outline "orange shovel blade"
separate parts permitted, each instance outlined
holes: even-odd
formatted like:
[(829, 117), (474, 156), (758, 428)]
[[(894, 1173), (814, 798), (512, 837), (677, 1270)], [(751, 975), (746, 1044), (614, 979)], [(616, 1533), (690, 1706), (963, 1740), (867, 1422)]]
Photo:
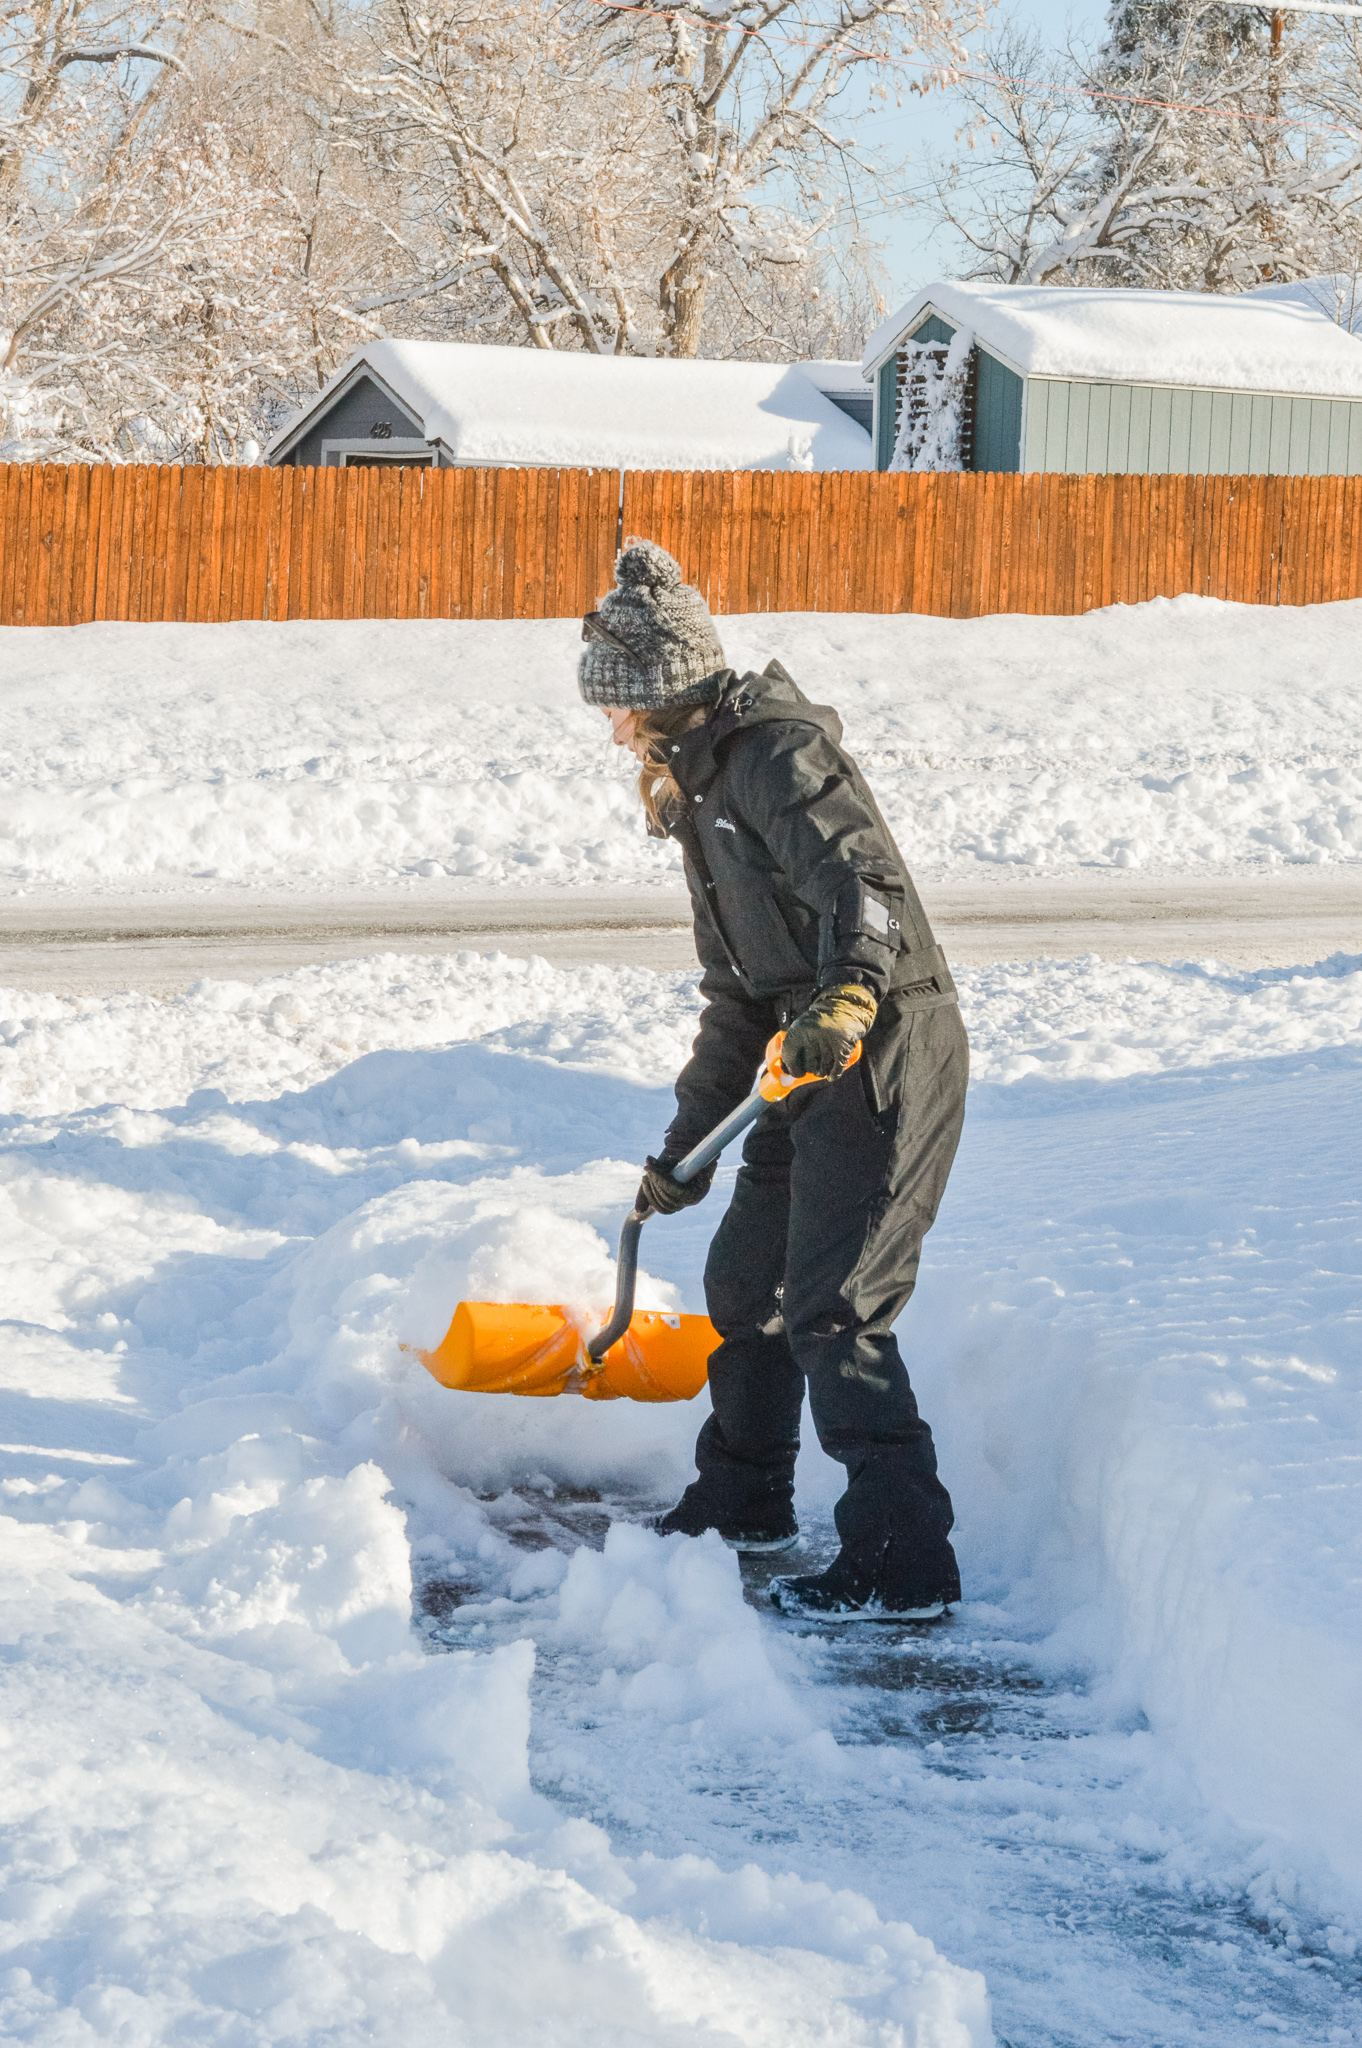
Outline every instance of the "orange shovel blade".
[(709, 1356), (721, 1340), (708, 1317), (636, 1310), (627, 1331), (606, 1354), (601, 1371), (583, 1376), (579, 1389), (586, 1398), (605, 1399), (625, 1397), (638, 1401), (654, 1402), (692, 1399), (706, 1383)]
[(624, 1336), (610, 1349), (600, 1369), (589, 1365), (581, 1332), (561, 1307), (514, 1304), (460, 1303), (443, 1342), (434, 1351), (417, 1354), (440, 1384), (455, 1390), (540, 1396), (555, 1396), (572, 1387), (592, 1399), (630, 1398), (644, 1402), (692, 1399), (706, 1382), (708, 1357), (720, 1340), (708, 1318), (637, 1310)]

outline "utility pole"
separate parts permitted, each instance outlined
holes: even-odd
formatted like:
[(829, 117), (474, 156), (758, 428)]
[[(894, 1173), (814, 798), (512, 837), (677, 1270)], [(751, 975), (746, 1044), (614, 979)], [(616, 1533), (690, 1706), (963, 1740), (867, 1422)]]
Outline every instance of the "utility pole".
[[(1284, 23), (1284, 10), (1279, 6), (1273, 9), (1271, 17), (1268, 86), (1269, 127), (1267, 137), (1266, 164), (1270, 181), (1275, 185), (1278, 165), (1278, 143), (1281, 108), (1281, 63)], [(1263, 218), (1264, 237), (1270, 253), (1276, 226), (1275, 218), (1270, 209), (1265, 211)], [(1264, 282), (1274, 282), (1276, 267), (1270, 256), (1263, 270)]]

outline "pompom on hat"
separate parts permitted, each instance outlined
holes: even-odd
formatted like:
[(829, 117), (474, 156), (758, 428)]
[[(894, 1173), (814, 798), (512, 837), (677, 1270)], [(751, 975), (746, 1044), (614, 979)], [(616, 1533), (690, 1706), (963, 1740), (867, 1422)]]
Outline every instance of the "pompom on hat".
[(649, 539), (630, 537), (614, 564), (616, 587), (583, 622), (583, 638), (586, 644), (579, 663), (579, 685), (584, 701), (595, 706), (639, 711), (678, 708), (712, 702), (719, 697), (727, 664), (710, 612), (699, 592), (684, 582), (680, 566), (670, 554)]

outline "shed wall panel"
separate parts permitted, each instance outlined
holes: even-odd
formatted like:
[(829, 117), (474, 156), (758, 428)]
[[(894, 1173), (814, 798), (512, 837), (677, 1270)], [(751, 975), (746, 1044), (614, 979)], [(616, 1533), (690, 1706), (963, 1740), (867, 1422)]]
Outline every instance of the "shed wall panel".
[(1129, 458), (1132, 420), (1132, 388), (1124, 385), (1110, 386), (1110, 397), (1107, 458), (1110, 471), (1124, 473), (1131, 467)]
[(1114, 384), (1033, 378), (1026, 382), (1024, 469), (1030, 473), (1190, 475), (1280, 475), (1313, 476), (1362, 474), (1362, 400), (1315, 399), (1186, 388)]
[(1191, 467), (1192, 391), (1175, 388), (1169, 392), (1168, 439), (1169, 454), (1167, 468), (1169, 474), (1186, 475)]
[(1285, 424), (1282, 438), (1285, 454), (1280, 474), (1295, 475), (1307, 473), (1309, 438), (1309, 400), (1292, 397), (1279, 408), (1285, 413)]
[(1181, 473), (1175, 461), (1172, 443), (1172, 417), (1173, 393), (1167, 389), (1153, 388), (1151, 396), (1151, 416), (1149, 462), (1151, 473), (1165, 475)]
[(995, 473), (1015, 473), (1022, 465), (1021, 441), (1024, 383), (1022, 378), (980, 347), (977, 353), (977, 371), (974, 464), (976, 471)]
[(878, 371), (876, 382), (876, 466), (879, 471), (887, 471), (893, 455), (895, 440), (897, 388), (897, 355), (888, 358)]
[(1232, 474), (1230, 455), (1233, 419), (1234, 394), (1226, 392), (1211, 393), (1207, 453), (1207, 458), (1202, 474)]
[(1049, 402), (1041, 467), (1048, 473), (1063, 472), (1066, 465), (1068, 412), (1073, 387), (1066, 383), (1052, 383), (1049, 388)]
[(1089, 474), (1106, 473), (1110, 466), (1110, 431), (1112, 386), (1108, 384), (1095, 384), (1090, 387), (1086, 456), (1081, 473)]
[(932, 314), (915, 328), (909, 338), (913, 342), (930, 345), (947, 345), (954, 337), (956, 330), (936, 315)]
[(1151, 461), (1153, 392), (1152, 387), (1132, 387), (1131, 404), (1131, 428), (1128, 458), (1131, 473), (1152, 474), (1153, 466)]
[(1023, 467), (1026, 472), (1037, 472), (1045, 469), (1044, 455), (1048, 424), (1049, 403), (1051, 387), (1047, 381), (1033, 379), (1028, 382), (1026, 393), (1025, 432), (1025, 444), (1023, 454)]
[(1258, 474), (1271, 473), (1275, 411), (1272, 400), (1264, 395), (1256, 394), (1251, 398), (1252, 420), (1250, 461), (1247, 473)]
[(1203, 389), (1189, 393), (1186, 462), (1188, 473), (1204, 475), (1210, 472), (1213, 404), (1214, 394)]
[(1330, 401), (1329, 453), (1328, 470), (1331, 475), (1347, 475), (1349, 463), (1349, 442), (1350, 414), (1354, 409), (1345, 401)]
[(1071, 474), (1085, 474), (1090, 467), (1088, 438), (1090, 422), (1092, 386), (1085, 384), (1071, 384), (1068, 388), (1068, 405), (1064, 439), (1064, 460), (1057, 466)]

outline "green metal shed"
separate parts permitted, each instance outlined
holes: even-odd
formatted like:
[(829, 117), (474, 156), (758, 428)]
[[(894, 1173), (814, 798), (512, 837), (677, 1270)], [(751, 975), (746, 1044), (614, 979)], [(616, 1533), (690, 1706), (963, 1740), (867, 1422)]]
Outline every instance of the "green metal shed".
[(891, 468), (900, 427), (925, 360), (936, 360), (963, 329), (969, 338), (969, 365), (958, 467), (997, 472), (1326, 475), (1362, 473), (1362, 342), (1306, 297), (1287, 300), (1276, 291), (1230, 295), (948, 282), (929, 286), (881, 325), (867, 347), (861, 371), (873, 390), (876, 468)]

